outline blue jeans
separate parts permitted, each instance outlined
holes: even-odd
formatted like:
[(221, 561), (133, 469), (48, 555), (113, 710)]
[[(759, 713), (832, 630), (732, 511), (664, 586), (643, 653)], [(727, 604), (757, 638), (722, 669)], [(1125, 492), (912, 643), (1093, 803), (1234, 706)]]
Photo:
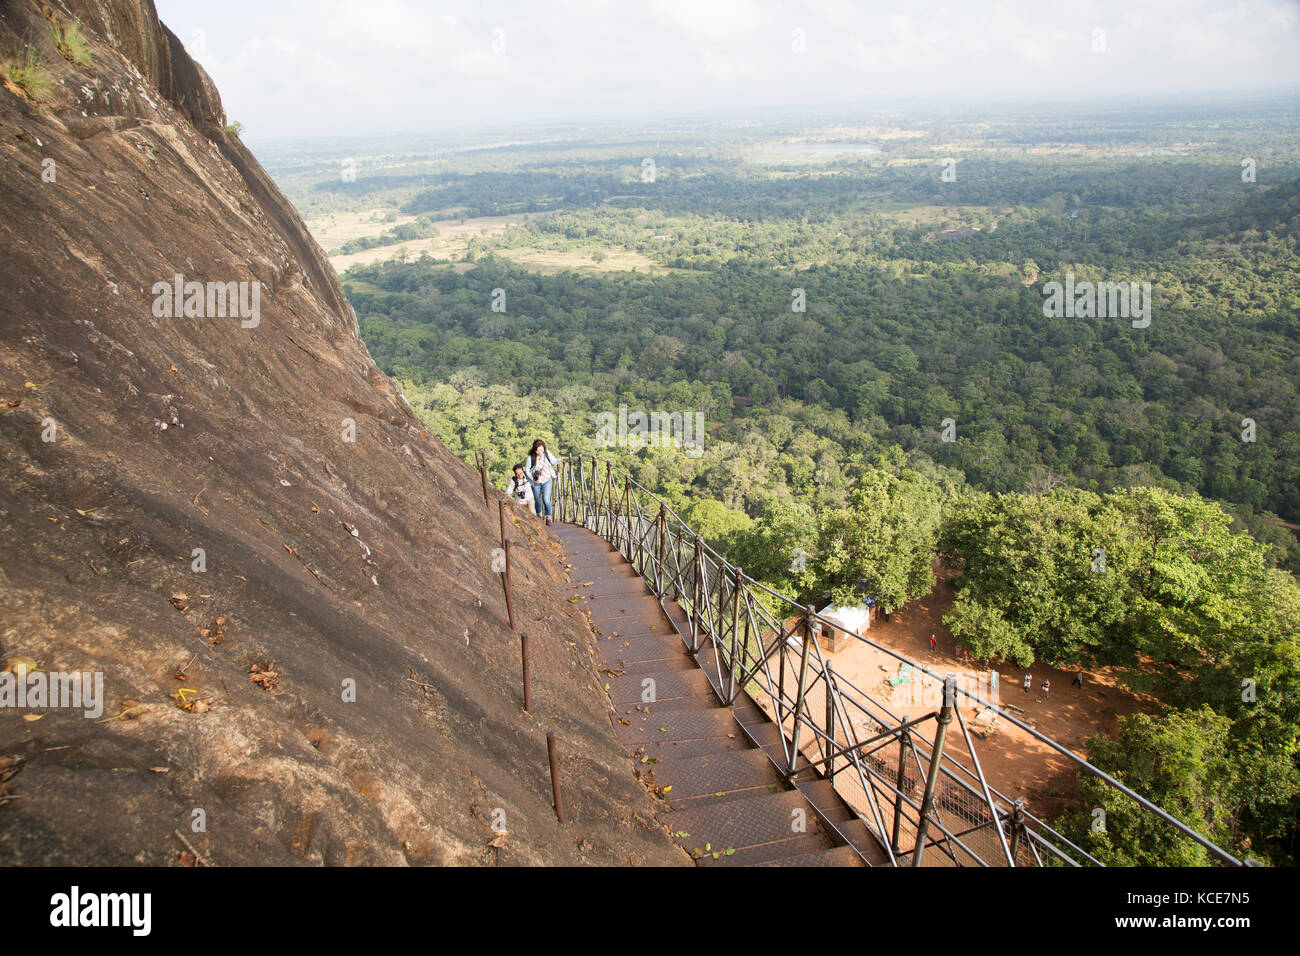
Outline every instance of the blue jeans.
[(544, 513), (545, 518), (552, 518), (552, 492), (553, 480), (542, 483), (532, 483), (532, 488), (535, 504), (536, 513), (540, 516)]

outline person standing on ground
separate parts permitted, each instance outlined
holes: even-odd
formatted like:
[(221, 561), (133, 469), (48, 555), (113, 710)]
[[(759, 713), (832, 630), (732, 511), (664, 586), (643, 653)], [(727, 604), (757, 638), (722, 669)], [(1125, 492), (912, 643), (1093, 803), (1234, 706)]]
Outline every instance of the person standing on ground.
[(934, 653), (937, 647), (937, 639), (936, 634), (932, 633), (929, 644), (931, 652)]
[(1032, 675), (1027, 673), (1024, 678), (1023, 685), (1026, 696), (1030, 693), (1032, 685)]
[(1083, 687), (1083, 672), (1080, 668), (1076, 673), (1072, 682), (1072, 686), (1078, 686), (1081, 691)]
[(1049, 695), (1050, 691), (1050, 680), (1046, 679), (1042, 683), (1041, 689), (1046, 699)]
[(546, 524), (550, 526), (552, 518), (552, 489), (554, 480), (557, 474), (556, 467), (566, 458), (557, 458), (549, 452), (543, 440), (539, 439), (534, 442), (525, 465), (525, 472), (532, 484), (532, 489), (537, 512), (540, 516), (544, 515)]

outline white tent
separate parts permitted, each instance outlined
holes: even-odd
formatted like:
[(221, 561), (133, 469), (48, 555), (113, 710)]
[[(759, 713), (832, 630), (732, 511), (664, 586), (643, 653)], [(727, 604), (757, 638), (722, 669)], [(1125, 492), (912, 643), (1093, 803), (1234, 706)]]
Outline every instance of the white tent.
[(831, 605), (820, 612), (821, 616), (834, 623), (842, 629), (850, 633), (862, 634), (869, 630), (870, 624), (870, 612), (867, 606), (843, 607)]

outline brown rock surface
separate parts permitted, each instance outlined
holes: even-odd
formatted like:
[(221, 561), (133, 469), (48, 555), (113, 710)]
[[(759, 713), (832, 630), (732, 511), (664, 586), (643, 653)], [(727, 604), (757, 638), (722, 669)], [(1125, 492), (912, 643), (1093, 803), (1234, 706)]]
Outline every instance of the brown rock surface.
[[(220, 864), (519, 864), (687, 862), (653, 820), (654, 806), (617, 746), (588, 652), (591, 633), (560, 591), (555, 539), (539, 527), (511, 524), (516, 613), (533, 638), (533, 716), (521, 713), (518, 651), (507, 630), (499, 576), (490, 571), (498, 518), (483, 505), (478, 477), (430, 435), (368, 355), (336, 278), (296, 213), (225, 122), (217, 91), (145, 0), (15, 1), (0, 6), (0, 59), (30, 43), (56, 78), (51, 101), (37, 105), (7, 81), (0, 96), (0, 661), (27, 656), (44, 670), (104, 672), (104, 713), (98, 722), (76, 710), (0, 711), (0, 758), (22, 756), (0, 790), (0, 864), (176, 864), (184, 848), (172, 833), (178, 829), (202, 855)], [(180, 275), (197, 282), (261, 282), (259, 323), (248, 328), (236, 317), (155, 318), (153, 285)], [(57, 54), (47, 17), (82, 21), (93, 62), (78, 67)], [(558, 735), (570, 825), (559, 827), (551, 811), (544, 736), (549, 728)], [(503, 809), (509, 836), (501, 850), (487, 848), (494, 809)], [(206, 813), (206, 832), (191, 832), (196, 808)], [(194, 549), (204, 549), (207, 571), (193, 571)], [(344, 419), (355, 420), (355, 442), (344, 441)], [(356, 702), (343, 700), (347, 680), (355, 681)]]

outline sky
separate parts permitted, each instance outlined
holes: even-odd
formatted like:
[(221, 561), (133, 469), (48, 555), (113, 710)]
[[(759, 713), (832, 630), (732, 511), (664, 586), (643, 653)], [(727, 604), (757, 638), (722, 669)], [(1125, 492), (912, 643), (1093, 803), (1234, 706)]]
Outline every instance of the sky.
[(243, 123), (247, 138), (256, 141), (433, 132), (448, 129), (696, 115), (760, 118), (765, 110), (848, 105), (887, 110), (903, 99), (962, 104), (1023, 99), (1097, 102), (1109, 99), (1144, 101), (1190, 94), (1300, 90), (1300, 0), (939, 0), (527, 0), (517, 3), (465, 0), (155, 0), (160, 16), (216, 81), (230, 120)]

